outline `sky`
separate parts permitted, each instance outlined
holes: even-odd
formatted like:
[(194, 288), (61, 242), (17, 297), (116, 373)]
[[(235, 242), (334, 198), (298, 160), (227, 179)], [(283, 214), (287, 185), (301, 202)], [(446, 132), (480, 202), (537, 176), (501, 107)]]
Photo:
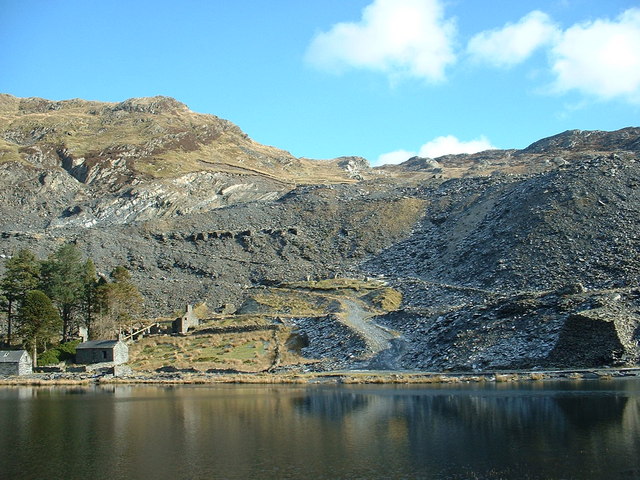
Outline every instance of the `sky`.
[(401, 162), (415, 155), (434, 157), (450, 153), (470, 153), (491, 148), (523, 148), (537, 140), (571, 129), (607, 131), (640, 124), (640, 0), (170, 0), (0, 0), (0, 92), (22, 97), (41, 97), (53, 100), (76, 98), (114, 102), (136, 97), (163, 95), (177, 98), (195, 112), (213, 114), (232, 121), (256, 141), (290, 151), (294, 156), (321, 159), (355, 155), (367, 158), (373, 165)]

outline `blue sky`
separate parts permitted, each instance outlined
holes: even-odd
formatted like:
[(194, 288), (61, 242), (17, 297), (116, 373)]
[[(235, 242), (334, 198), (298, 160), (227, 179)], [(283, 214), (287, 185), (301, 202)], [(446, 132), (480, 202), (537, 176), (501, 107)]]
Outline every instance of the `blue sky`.
[(288, 150), (294, 155), (320, 159), (348, 155), (362, 155), (374, 163), (400, 161), (416, 154), (429, 156), (490, 148), (523, 148), (534, 141), (568, 129), (607, 130), (640, 125), (640, 2), (634, 0), (230, 0), (138, 1), (0, 0), (0, 92), (22, 97), (37, 96), (57, 100), (73, 98), (118, 102), (131, 97), (167, 95), (186, 103), (193, 111), (213, 114), (233, 121), (256, 141)]

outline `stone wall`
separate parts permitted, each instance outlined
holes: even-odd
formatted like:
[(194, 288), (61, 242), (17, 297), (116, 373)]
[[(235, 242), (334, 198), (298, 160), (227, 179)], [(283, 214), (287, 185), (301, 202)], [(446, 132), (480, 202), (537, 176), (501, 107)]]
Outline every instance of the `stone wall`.
[(33, 373), (33, 362), (29, 354), (25, 352), (20, 359), (18, 366), (18, 375), (28, 375)]
[(0, 376), (18, 375), (18, 364), (16, 363), (0, 363)]
[(82, 349), (78, 349), (76, 353), (76, 363), (83, 364), (88, 364), (108, 362), (113, 362), (113, 351), (111, 347), (108, 348), (100, 348)]
[(605, 309), (595, 309), (581, 312), (570, 315), (560, 333), (558, 342), (549, 356), (549, 360), (552, 365), (584, 367), (593, 367), (607, 365), (614, 365), (622, 356), (625, 349), (620, 338), (613, 318), (600, 310)]
[(127, 363), (129, 358), (128, 353), (128, 347), (125, 342), (120, 341), (113, 347), (113, 360), (112, 358), (113, 363), (117, 365)]

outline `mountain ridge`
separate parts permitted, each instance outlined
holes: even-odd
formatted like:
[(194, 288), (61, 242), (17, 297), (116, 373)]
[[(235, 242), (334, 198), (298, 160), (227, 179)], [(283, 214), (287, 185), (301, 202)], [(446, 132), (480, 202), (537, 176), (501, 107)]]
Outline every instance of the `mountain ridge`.
[[(640, 203), (640, 128), (630, 127), (612, 132), (571, 130), (540, 140), (521, 150), (497, 150), (427, 159), (415, 157), (402, 164), (371, 168), (362, 157), (342, 157), (327, 162), (295, 158), (285, 151), (256, 144), (236, 126), (215, 116), (192, 113), (184, 104), (163, 96), (107, 104), (77, 100), (18, 99), (0, 95), (0, 254), (8, 256), (17, 248), (29, 247), (43, 258), (62, 242), (74, 242), (103, 272), (124, 263), (148, 300), (148, 314), (165, 313), (204, 300), (213, 310), (242, 305), (251, 290), (281, 283), (340, 277), (379, 277), (404, 294), (401, 308), (375, 320), (402, 334), (392, 364), (409, 369), (473, 369), (568, 365), (636, 364), (640, 356), (640, 246), (638, 210)], [(580, 354), (576, 338), (588, 346), (590, 355)], [(347, 350), (342, 361), (326, 365), (350, 367)], [(306, 336), (323, 342), (321, 333), (308, 330)], [(299, 328), (314, 329), (314, 322), (299, 322)]]

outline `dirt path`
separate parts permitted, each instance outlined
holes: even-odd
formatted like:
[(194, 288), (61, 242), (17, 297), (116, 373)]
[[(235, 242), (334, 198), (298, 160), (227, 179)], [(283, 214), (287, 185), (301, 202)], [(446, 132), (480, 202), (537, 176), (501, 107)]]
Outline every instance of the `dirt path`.
[[(353, 363), (351, 367), (358, 369), (365, 369), (374, 368), (382, 370), (398, 369), (399, 359), (405, 348), (406, 343), (402, 336), (397, 332), (374, 322), (372, 318), (378, 314), (365, 302), (358, 299), (348, 298), (344, 296), (325, 293), (308, 292), (308, 294), (331, 299), (340, 304), (339, 310), (330, 315), (336, 320), (344, 325), (361, 338), (366, 345), (366, 351), (361, 356), (353, 357)], [(278, 314), (279, 318), (286, 318), (287, 314)]]
[(375, 315), (364, 309), (362, 305), (353, 300), (343, 299), (341, 302), (345, 309), (345, 314), (340, 317), (344, 324), (361, 335), (373, 355), (388, 348), (390, 340), (396, 337), (390, 330), (376, 324), (369, 319)]
[(346, 311), (340, 318), (344, 324), (362, 336), (368, 346), (369, 352), (365, 357), (361, 359), (367, 361), (360, 366), (369, 369), (373, 368), (383, 370), (398, 368), (398, 360), (404, 349), (405, 342), (399, 334), (391, 330), (377, 324), (370, 320), (374, 315), (363, 308), (359, 302), (352, 300), (342, 300), (341, 302)]

